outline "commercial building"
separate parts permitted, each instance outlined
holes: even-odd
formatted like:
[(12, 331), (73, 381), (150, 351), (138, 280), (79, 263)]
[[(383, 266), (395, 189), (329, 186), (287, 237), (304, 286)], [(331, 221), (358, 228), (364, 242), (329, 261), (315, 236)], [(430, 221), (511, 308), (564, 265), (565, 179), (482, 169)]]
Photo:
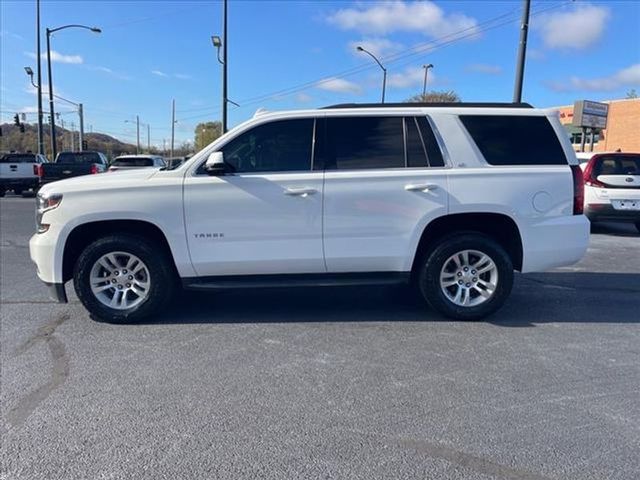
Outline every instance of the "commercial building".
[[(609, 105), (607, 123), (607, 128), (593, 132), (593, 144), (590, 143), (592, 133), (588, 132), (585, 141), (585, 151), (615, 151), (619, 149), (624, 152), (640, 152), (640, 97), (631, 99), (612, 100), (601, 102)], [(567, 130), (575, 150), (580, 151), (582, 140), (582, 129), (572, 125), (574, 111), (574, 105), (551, 107), (560, 111), (560, 120)]]

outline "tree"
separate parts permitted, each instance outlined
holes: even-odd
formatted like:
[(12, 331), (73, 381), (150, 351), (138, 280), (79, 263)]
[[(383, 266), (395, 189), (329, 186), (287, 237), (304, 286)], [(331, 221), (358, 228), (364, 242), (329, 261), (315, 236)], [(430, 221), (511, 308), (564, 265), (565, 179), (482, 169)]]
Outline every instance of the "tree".
[(195, 128), (195, 137), (194, 142), (196, 151), (199, 151), (221, 136), (222, 132), (222, 127), (221, 122), (218, 121), (214, 122), (199, 123)]
[(638, 98), (638, 93), (637, 93), (635, 88), (633, 88), (627, 92), (626, 95), (626, 99), (633, 99)]
[(460, 102), (461, 100), (460, 96), (453, 90), (447, 91), (430, 91), (423, 95), (423, 94), (414, 95), (414, 96), (406, 100), (406, 102), (413, 103), (437, 103), (441, 102), (445, 103)]

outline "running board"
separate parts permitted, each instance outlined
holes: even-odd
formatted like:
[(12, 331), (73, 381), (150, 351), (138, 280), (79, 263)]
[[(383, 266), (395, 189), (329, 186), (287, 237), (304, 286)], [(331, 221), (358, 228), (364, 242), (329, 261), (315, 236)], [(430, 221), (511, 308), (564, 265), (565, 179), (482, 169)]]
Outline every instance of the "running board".
[(409, 283), (410, 272), (364, 272), (360, 273), (310, 274), (248, 275), (193, 277), (182, 278), (183, 289), (194, 290), (201, 290), (247, 288), (300, 287), (345, 286), (368, 285), (384, 285), (405, 284)]

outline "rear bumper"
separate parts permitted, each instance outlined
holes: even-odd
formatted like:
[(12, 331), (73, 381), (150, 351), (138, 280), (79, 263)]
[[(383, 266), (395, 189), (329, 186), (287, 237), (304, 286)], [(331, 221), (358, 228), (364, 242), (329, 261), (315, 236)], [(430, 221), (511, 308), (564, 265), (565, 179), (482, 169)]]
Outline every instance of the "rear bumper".
[(15, 187), (30, 188), (35, 188), (39, 185), (39, 181), (38, 177), (27, 177), (25, 178), (8, 178), (0, 179), (0, 188), (11, 189)]
[(536, 272), (573, 264), (579, 261), (585, 254), (589, 244), (590, 226), (588, 219), (583, 215), (572, 215), (559, 217), (532, 224), (521, 229), (523, 245), (523, 261), (522, 272)]
[(585, 214), (589, 220), (593, 222), (598, 221), (618, 221), (634, 223), (640, 221), (640, 211), (626, 210), (617, 210), (610, 204), (599, 204), (595, 205), (585, 205)]

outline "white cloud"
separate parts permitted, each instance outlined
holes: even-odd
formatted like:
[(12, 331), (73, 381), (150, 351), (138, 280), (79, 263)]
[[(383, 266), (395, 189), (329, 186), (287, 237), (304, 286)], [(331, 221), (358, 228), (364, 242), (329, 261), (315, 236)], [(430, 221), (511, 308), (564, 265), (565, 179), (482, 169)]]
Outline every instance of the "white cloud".
[(581, 5), (569, 11), (551, 13), (542, 15), (532, 22), (534, 28), (540, 32), (545, 46), (551, 49), (583, 49), (597, 42), (601, 38), (607, 21), (610, 17), (610, 12), (608, 8), (594, 5)]
[(295, 97), (295, 101), (298, 103), (307, 103), (313, 100), (313, 98), (309, 95), (303, 92), (299, 92)]
[(373, 5), (362, 3), (353, 8), (340, 9), (327, 17), (328, 22), (344, 30), (353, 30), (365, 33), (385, 34), (397, 31), (418, 32), (428, 36), (439, 37), (463, 30), (472, 31), (477, 31), (477, 21), (473, 18), (460, 14), (447, 14), (437, 5), (430, 0), (409, 2), (401, 0), (391, 0)]
[[(418, 86), (422, 86), (424, 82), (425, 70), (421, 67), (408, 67), (404, 72), (398, 73), (394, 73), (388, 76), (387, 83), (389, 87), (404, 88), (408, 88)], [(432, 69), (430, 69), (428, 75), (428, 86), (432, 86), (436, 79)]]
[(25, 38), (18, 34), (10, 32), (5, 30), (6, 31), (0, 31), (0, 37), (11, 38), (13, 38), (19, 40), (25, 40), (23, 39)]
[(185, 74), (181, 74), (177, 73), (179, 74), (174, 74), (174, 77), (183, 80), (187, 80), (192, 78), (192, 76)]
[[(78, 55), (65, 55), (58, 52), (54, 50), (51, 50), (51, 62), (70, 64), (82, 64), (84, 61), (82, 56)], [(25, 52), (26, 55), (36, 60), (36, 54), (32, 52)], [(48, 59), (46, 53), (41, 54), (41, 59), (45, 61)]]
[(541, 50), (532, 48), (528, 48), (526, 54), (527, 58), (529, 58), (535, 60), (545, 60), (546, 58), (546, 54)]
[(465, 69), (468, 72), (479, 73), (493, 75), (498, 75), (502, 73), (502, 67), (496, 65), (477, 63), (468, 65)]
[(640, 62), (623, 69), (609, 76), (590, 79), (587, 79), (574, 76), (565, 81), (556, 81), (547, 83), (548, 87), (557, 92), (582, 91), (610, 91), (628, 87), (636, 87), (640, 86)]
[(334, 77), (330, 77), (320, 81), (315, 84), (316, 88), (328, 91), (340, 93), (345, 93), (358, 94), (362, 92), (362, 88), (358, 84), (348, 81), (344, 79)]
[(161, 71), (157, 70), (152, 70), (151, 73), (158, 76), (162, 77), (166, 77), (169, 76), (165, 73)]
[(130, 80), (131, 78), (130, 76), (116, 72), (109, 68), (104, 66), (102, 66), (86, 65), (89, 70), (102, 72), (107, 74), (115, 78), (122, 80)]
[(355, 55), (362, 55), (362, 53), (357, 51), (357, 47), (360, 46), (367, 50), (377, 57), (381, 57), (401, 51), (404, 47), (404, 45), (389, 40), (385, 38), (365, 38), (359, 41), (351, 41), (348, 45), (349, 51)]

